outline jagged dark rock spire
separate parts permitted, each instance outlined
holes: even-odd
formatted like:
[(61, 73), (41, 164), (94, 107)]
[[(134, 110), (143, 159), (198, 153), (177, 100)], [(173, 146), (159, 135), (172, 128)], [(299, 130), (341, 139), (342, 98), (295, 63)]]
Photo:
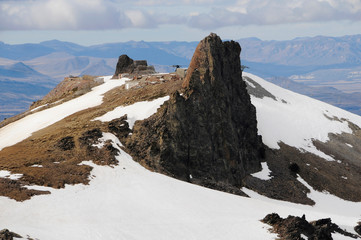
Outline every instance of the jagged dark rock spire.
[(135, 125), (133, 134), (128, 146), (134, 154), (132, 156), (139, 156), (138, 160), (143, 161), (148, 166), (158, 171), (166, 173), (177, 178), (228, 191), (235, 192), (242, 186), (242, 181), (248, 173), (260, 170), (260, 160), (264, 151), (261, 139), (257, 134), (256, 111), (250, 100), (245, 84), (242, 79), (242, 73), (240, 67), (240, 45), (235, 41), (224, 42), (215, 34), (211, 34), (200, 42), (196, 49), (190, 64), (183, 86), (184, 96), (177, 92), (172, 95), (169, 101), (164, 104), (157, 113), (148, 119)]

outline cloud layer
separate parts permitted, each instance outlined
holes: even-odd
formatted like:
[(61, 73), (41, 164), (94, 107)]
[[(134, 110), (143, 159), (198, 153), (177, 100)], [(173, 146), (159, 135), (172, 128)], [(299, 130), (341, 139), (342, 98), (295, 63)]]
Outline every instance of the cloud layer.
[(237, 25), (272, 25), (288, 23), (317, 22), (323, 22), (339, 20), (361, 21), (361, 1), (357, 0), (229, 0), (109, 0), (0, 0), (0, 30), (90, 30), (136, 28), (154, 28), (164, 24), (185, 25), (189, 27), (206, 30)]

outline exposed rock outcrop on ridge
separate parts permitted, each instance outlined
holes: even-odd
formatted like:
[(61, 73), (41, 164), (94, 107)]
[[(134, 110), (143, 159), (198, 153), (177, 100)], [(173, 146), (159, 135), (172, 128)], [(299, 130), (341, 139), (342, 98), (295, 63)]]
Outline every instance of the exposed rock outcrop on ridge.
[(257, 133), (257, 125), (255, 109), (246, 90), (246, 86), (242, 79), (242, 73), (240, 67), (240, 53), (241, 49), (238, 43), (232, 41), (224, 43), (216, 34), (211, 34), (199, 43), (191, 61), (181, 92), (175, 92), (170, 96), (170, 100), (161, 107), (156, 114), (145, 120), (136, 122), (132, 135), (127, 142), (127, 147), (133, 157), (150, 168), (177, 178), (210, 187), (236, 193), (241, 193), (239, 189), (245, 176), (261, 169), (260, 160), (264, 154), (264, 149), (261, 138)]
[(281, 218), (278, 214), (274, 213), (268, 215), (261, 221), (268, 224), (273, 227), (273, 232), (278, 233), (279, 239), (284, 240), (302, 239), (327, 240), (332, 240), (332, 233), (336, 233), (356, 239), (360, 239), (357, 235), (353, 234), (341, 229), (336, 223), (332, 223), (331, 218), (321, 219), (314, 221), (308, 222), (305, 217), (305, 214), (301, 217), (289, 216), (285, 219)]
[(127, 55), (124, 54), (120, 56), (119, 57), (116, 67), (116, 70), (114, 75), (113, 78), (117, 78), (121, 74), (125, 73), (134, 74), (150, 74), (155, 73), (155, 71), (154, 66), (148, 66), (147, 61), (145, 60), (134, 60), (127, 56)]

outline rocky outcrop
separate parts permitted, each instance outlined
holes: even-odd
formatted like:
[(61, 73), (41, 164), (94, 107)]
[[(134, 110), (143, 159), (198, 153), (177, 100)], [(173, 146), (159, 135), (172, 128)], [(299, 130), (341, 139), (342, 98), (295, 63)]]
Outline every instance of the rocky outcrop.
[(134, 60), (130, 58), (126, 55), (121, 55), (118, 60), (115, 73), (113, 77), (114, 78), (118, 78), (120, 74), (126, 73), (133, 74), (150, 74), (155, 73), (155, 71), (154, 66), (148, 66), (148, 65), (146, 60)]
[(13, 232), (11, 232), (7, 229), (4, 229), (0, 231), (0, 240), (13, 240), (15, 238), (22, 238), (22, 236), (20, 236), (20, 235)]
[(223, 42), (216, 34), (211, 34), (199, 43), (192, 59), (181, 90), (172, 94), (169, 100), (160, 108), (156, 114), (145, 120), (136, 122), (132, 135), (127, 142), (127, 148), (136, 159), (150, 168), (174, 177), (214, 188), (236, 193), (240, 193), (239, 189), (245, 176), (250, 173), (260, 170), (260, 159), (265, 155), (261, 137), (257, 135), (257, 125), (255, 109), (246, 90), (246, 86), (242, 79), (242, 73), (240, 67), (240, 54), (241, 48), (237, 42)]
[(278, 234), (280, 238), (279, 239), (285, 240), (302, 239), (306, 239), (323, 240), (332, 240), (332, 233), (338, 233), (348, 237), (355, 238), (360, 238), (356, 235), (341, 229), (337, 224), (333, 223), (330, 218), (322, 219), (310, 222), (305, 219), (305, 214), (301, 217), (289, 216), (285, 219), (281, 218), (278, 214), (274, 213), (268, 215), (261, 221), (268, 224), (273, 227), (272, 231)]

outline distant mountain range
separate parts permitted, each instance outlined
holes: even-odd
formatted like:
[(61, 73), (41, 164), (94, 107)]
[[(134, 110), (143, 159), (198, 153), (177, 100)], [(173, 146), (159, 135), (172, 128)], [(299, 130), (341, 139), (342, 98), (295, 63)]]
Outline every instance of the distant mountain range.
[[(298, 88), (293, 90), (314, 97), (361, 115), (361, 51), (361, 35), (340, 37), (325, 37), (321, 36), (310, 38), (299, 38), (287, 41), (265, 41), (255, 38), (248, 38), (236, 40), (242, 45), (241, 61), (243, 65), (249, 67), (245, 71), (255, 74), (277, 83), (277, 79), (286, 79), (293, 87), (296, 82)], [(16, 84), (22, 83), (31, 84), (34, 88), (39, 87), (40, 92), (49, 91), (65, 77), (71, 75), (112, 75), (119, 55), (126, 54), (135, 59), (147, 59), (148, 63), (155, 66), (157, 71), (164, 72), (174, 71), (173, 65), (179, 65), (183, 67), (187, 67), (198, 42), (155, 42), (133, 41), (121, 43), (112, 43), (89, 46), (83, 46), (73, 43), (53, 40), (34, 44), (21, 44), (11, 45), (0, 42), (0, 77), (1, 99), (5, 98), (6, 94), (18, 94), (15, 92), (7, 91), (4, 83), (10, 81)], [(13, 102), (17, 107), (17, 113), (27, 110), (29, 101), (10, 101), (10, 105), (5, 105), (0, 99), (0, 120), (9, 115), (6, 109), (10, 109)], [(26, 96), (33, 100), (38, 96), (27, 92)], [(332, 92), (339, 93), (334, 96)]]
[(310, 38), (299, 38), (287, 41), (265, 41), (255, 38), (240, 39), (239, 41), (243, 47), (242, 57), (249, 61), (261, 63), (271, 63), (290, 66), (323, 66), (328, 65), (359, 66), (361, 63), (361, 35), (352, 35), (354, 36), (334, 37), (327, 37), (321, 36)]

